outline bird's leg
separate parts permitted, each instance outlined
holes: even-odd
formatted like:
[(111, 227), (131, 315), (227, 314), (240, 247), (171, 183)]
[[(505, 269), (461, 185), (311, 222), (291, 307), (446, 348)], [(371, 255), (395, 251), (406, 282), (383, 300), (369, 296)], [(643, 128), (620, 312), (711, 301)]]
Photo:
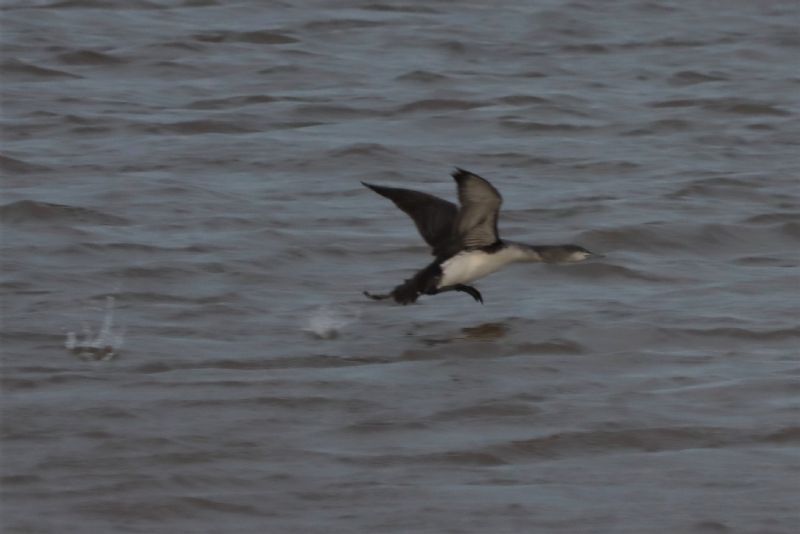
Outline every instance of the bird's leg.
[(391, 293), (383, 294), (374, 294), (367, 291), (363, 291), (363, 294), (369, 298), (375, 300), (382, 300), (390, 298), (392, 298), (392, 294)]
[(481, 293), (474, 287), (466, 285), (460, 284), (455, 285), (451, 288), (456, 291), (464, 292), (468, 294), (474, 298), (476, 302), (483, 304), (483, 299)]

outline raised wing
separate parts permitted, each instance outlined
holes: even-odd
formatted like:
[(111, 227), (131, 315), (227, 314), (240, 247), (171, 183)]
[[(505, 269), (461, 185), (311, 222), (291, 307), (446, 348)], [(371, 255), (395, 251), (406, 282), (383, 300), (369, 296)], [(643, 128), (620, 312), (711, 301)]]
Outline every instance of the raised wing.
[(463, 247), (469, 249), (484, 247), (496, 243), (499, 239), (497, 225), (499, 209), (502, 203), (502, 198), (498, 191), (487, 181), (479, 176), (459, 168), (452, 175), (457, 182), (459, 199), (461, 206), (456, 225), (456, 231)]
[(415, 224), (421, 236), (432, 249), (432, 253), (437, 256), (444, 253), (453, 240), (454, 234), (454, 227), (458, 212), (457, 206), (451, 202), (429, 194), (407, 189), (379, 186), (361, 182), (367, 187), (379, 194), (393, 201), (395, 205), (411, 217)]

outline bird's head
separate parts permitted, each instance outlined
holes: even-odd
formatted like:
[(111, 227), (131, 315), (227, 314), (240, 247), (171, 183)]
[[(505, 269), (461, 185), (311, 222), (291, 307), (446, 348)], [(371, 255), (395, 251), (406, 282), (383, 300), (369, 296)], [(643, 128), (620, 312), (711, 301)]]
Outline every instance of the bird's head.
[(564, 245), (564, 251), (566, 255), (566, 259), (561, 261), (572, 262), (579, 262), (584, 261), (589, 258), (597, 256), (597, 255), (582, 247), (578, 245)]
[(545, 263), (572, 263), (581, 262), (593, 257), (601, 257), (578, 245), (566, 244), (568, 245), (555, 245), (534, 247), (538, 254)]

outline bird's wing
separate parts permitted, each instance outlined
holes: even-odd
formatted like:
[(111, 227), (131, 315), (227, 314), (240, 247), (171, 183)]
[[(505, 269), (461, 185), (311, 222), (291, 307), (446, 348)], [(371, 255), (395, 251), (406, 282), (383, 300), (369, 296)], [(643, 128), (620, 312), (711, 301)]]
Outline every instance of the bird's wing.
[(459, 199), (461, 206), (456, 225), (457, 234), (463, 248), (472, 249), (492, 245), (499, 240), (497, 225), (499, 209), (502, 203), (502, 198), (498, 191), (487, 181), (479, 176), (458, 168), (452, 175), (457, 182)]
[(458, 212), (457, 206), (451, 202), (429, 194), (407, 189), (379, 186), (361, 182), (367, 187), (379, 194), (393, 201), (395, 205), (411, 217), (424, 240), (431, 246), (433, 255), (440, 255), (453, 240), (455, 223)]

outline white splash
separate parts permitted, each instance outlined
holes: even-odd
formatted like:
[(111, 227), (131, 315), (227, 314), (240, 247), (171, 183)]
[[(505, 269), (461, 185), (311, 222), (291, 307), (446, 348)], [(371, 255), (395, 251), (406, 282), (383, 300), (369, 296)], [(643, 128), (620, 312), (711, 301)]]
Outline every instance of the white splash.
[(335, 309), (329, 305), (323, 305), (316, 308), (312, 313), (304, 329), (315, 337), (322, 339), (334, 339), (338, 337), (342, 329), (351, 324), (359, 320), (361, 316), (361, 308), (349, 307), (339, 307)]
[(81, 329), (81, 337), (72, 331), (67, 332), (65, 343), (65, 348), (82, 359), (107, 361), (116, 357), (124, 341), (124, 330), (120, 329), (114, 332), (114, 310), (115, 300), (113, 296), (107, 296), (106, 301), (105, 311), (100, 328), (96, 334), (88, 323), (84, 322)]

